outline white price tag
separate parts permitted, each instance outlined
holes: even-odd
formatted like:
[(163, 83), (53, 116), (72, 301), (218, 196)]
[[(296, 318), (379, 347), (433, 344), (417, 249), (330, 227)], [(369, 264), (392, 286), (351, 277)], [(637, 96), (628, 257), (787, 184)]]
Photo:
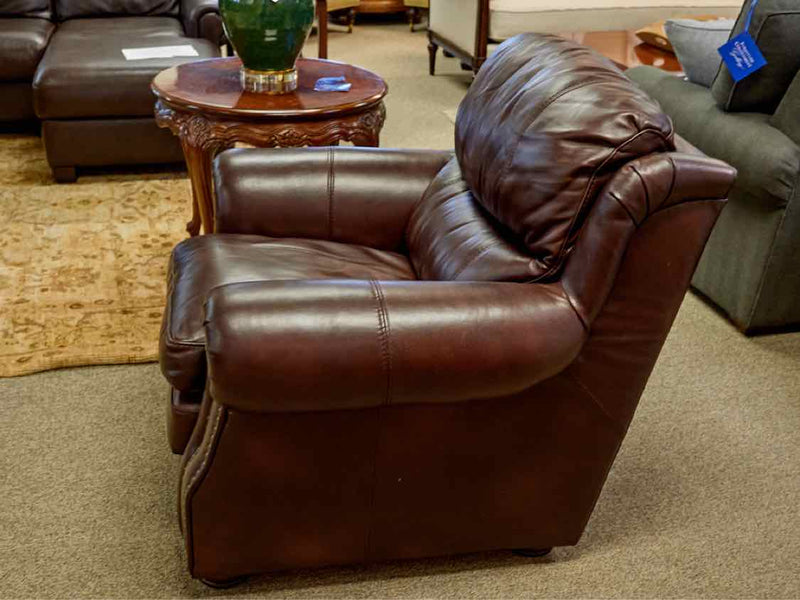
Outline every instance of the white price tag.
[(172, 46), (129, 48), (121, 49), (126, 60), (140, 60), (156, 58), (189, 57), (194, 57), (199, 56), (196, 50), (190, 45), (176, 45)]

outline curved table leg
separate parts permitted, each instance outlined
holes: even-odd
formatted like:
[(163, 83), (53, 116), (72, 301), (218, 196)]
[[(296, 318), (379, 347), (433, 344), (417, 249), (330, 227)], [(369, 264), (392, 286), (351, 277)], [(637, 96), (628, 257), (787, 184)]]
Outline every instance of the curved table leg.
[(188, 140), (182, 138), (181, 143), (192, 187), (193, 203), (193, 210), (192, 219), (187, 225), (187, 232), (192, 236), (198, 235), (201, 224), (204, 233), (211, 233), (213, 229), (214, 207), (212, 173), (211, 165), (213, 157), (213, 150), (192, 145)]

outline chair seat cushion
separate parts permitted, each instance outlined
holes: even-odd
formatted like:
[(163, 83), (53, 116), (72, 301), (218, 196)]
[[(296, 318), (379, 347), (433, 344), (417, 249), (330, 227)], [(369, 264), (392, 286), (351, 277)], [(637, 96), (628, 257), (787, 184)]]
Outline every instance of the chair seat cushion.
[[(218, 56), (220, 51), (206, 40), (185, 37), (180, 21), (169, 17), (122, 17), (112, 18), (70, 20), (59, 25), (37, 70), (34, 82), (34, 99), (37, 115), (43, 119), (110, 117), (152, 117), (154, 105), (150, 84), (154, 76), (162, 70), (184, 62)], [(173, 45), (192, 45), (198, 53), (198, 58), (161, 58), (127, 61), (121, 51), (125, 48), (155, 47)]]
[(0, 18), (0, 81), (30, 81), (33, 77), (38, 64), (44, 53), (55, 26), (48, 20), (39, 18)]
[(191, 238), (180, 243), (173, 252), (169, 269), (168, 300), (162, 327), (160, 359), (162, 371), (173, 387), (181, 391), (202, 390), (205, 384), (204, 319), (204, 303), (211, 289), (226, 284), (255, 281), (331, 279), (414, 280), (416, 276), (407, 258), (400, 254), (358, 246), (326, 241), (295, 239), (276, 239), (252, 235), (216, 234)]

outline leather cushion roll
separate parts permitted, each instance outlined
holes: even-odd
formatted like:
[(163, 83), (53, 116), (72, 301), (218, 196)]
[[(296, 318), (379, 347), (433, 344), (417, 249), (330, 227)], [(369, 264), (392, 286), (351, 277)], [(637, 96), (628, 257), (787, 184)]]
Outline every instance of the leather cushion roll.
[(54, 27), (50, 21), (39, 18), (0, 18), (0, 81), (30, 81), (46, 48)]
[(204, 304), (211, 289), (222, 285), (241, 282), (313, 279), (357, 279), (412, 280), (416, 277), (407, 259), (400, 254), (358, 246), (325, 241), (294, 239), (276, 239), (253, 235), (219, 234), (190, 238), (180, 243), (173, 251), (169, 270), (168, 303), (164, 316), (161, 338), (160, 362), (163, 373), (174, 388), (181, 390), (202, 389), (205, 383), (205, 359)]
[(556, 36), (527, 33), (507, 41), (485, 62), (459, 109), (456, 126), (456, 151), (465, 181), (478, 202), (500, 223), (514, 233), (533, 256), (532, 279), (542, 280), (557, 274), (576, 238), (584, 218), (598, 192), (609, 177), (625, 163), (637, 157), (674, 149), (672, 123), (655, 101), (623, 75), (609, 60), (585, 47)]
[[(765, 66), (738, 82), (734, 82), (725, 64), (721, 64), (711, 89), (714, 98), (722, 109), (731, 112), (756, 112), (772, 114), (800, 68), (800, 3), (796, 0), (761, 0), (755, 9), (749, 31), (767, 61)], [(744, 4), (731, 34), (731, 39), (743, 31), (752, 1), (748, 0)]]
[(58, 20), (64, 20), (81, 17), (142, 16), (140, 15), (159, 16), (165, 15), (177, 16), (179, 12), (179, 0), (54, 0), (54, 6)]
[(526, 281), (532, 278), (532, 259), (522, 249), (515, 246), (510, 236), (504, 237), (501, 226), (477, 202), (462, 178), (457, 160), (453, 158), (437, 175), (410, 216), (407, 234), (407, 244), (412, 262), (419, 278), (430, 280), (501, 281)]
[(127, 61), (121, 49), (152, 46), (191, 45), (199, 56), (188, 61), (219, 56), (218, 48), (206, 40), (184, 37), (181, 22), (170, 17), (122, 17), (102, 19), (76, 19), (59, 25), (37, 70), (33, 85), (36, 111), (41, 119), (63, 119), (93, 117), (152, 117), (155, 100), (149, 86), (153, 77), (162, 70), (187, 61), (187, 58), (163, 58)]
[(50, 0), (3, 0), (0, 3), (0, 16), (35, 17), (49, 19), (51, 14)]

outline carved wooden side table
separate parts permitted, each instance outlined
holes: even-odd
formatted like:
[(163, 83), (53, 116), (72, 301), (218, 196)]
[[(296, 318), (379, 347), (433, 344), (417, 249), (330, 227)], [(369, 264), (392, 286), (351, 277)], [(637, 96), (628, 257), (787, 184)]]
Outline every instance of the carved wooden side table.
[[(193, 196), (193, 214), (186, 230), (193, 236), (198, 234), (202, 223), (204, 233), (213, 232), (214, 206), (211, 166), (214, 155), (239, 143), (262, 147), (317, 146), (337, 145), (341, 141), (348, 141), (360, 146), (378, 146), (380, 132), (385, 119), (385, 109), (382, 100), (387, 91), (386, 83), (374, 73), (348, 64), (318, 59), (298, 59), (299, 87), (294, 93), (283, 95), (256, 94), (243, 91), (239, 73), (241, 62), (235, 57), (191, 62), (162, 71), (154, 79), (151, 86), (156, 98), (155, 113), (157, 125), (169, 129), (180, 138), (192, 186)], [(348, 92), (318, 92), (313, 89), (318, 78), (343, 75), (352, 86)]]

